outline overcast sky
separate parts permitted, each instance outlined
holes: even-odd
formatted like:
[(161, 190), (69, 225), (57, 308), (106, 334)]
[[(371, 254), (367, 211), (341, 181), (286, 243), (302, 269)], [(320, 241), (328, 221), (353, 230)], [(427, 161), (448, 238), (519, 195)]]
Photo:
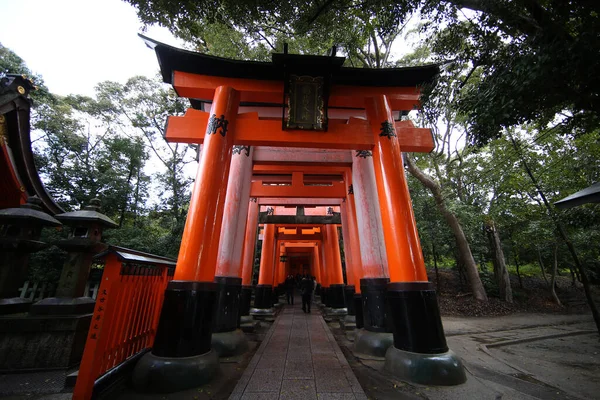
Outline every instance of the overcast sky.
[[(0, 14), (2, 18), (0, 25), (0, 43), (12, 50), (22, 58), (33, 72), (42, 75), (50, 91), (61, 95), (74, 94), (93, 95), (96, 83), (106, 80), (113, 80), (123, 83), (130, 77), (137, 75), (155, 76), (158, 72), (158, 64), (154, 51), (150, 50), (137, 35), (141, 30), (142, 24), (138, 21), (134, 7), (120, 0), (0, 0)], [(152, 27), (145, 34), (151, 37), (176, 46), (181, 46), (165, 28)]]

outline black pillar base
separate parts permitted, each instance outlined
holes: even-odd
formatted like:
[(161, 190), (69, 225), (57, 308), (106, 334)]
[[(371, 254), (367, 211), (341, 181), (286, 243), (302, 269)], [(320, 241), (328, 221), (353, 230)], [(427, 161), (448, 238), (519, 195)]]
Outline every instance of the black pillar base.
[(352, 316), (356, 316), (355, 307), (354, 295), (355, 293), (355, 287), (353, 286), (347, 285), (344, 290), (345, 302), (345, 306), (347, 310), (348, 315)]
[(167, 286), (164, 299), (152, 353), (160, 357), (191, 357), (207, 353), (211, 350), (211, 339), (213, 324), (213, 315), (216, 302), (216, 294), (217, 284), (213, 282), (179, 281), (171, 281)]
[(362, 299), (362, 305), (364, 329), (373, 332), (382, 332), (392, 333), (392, 325), (386, 300), (386, 292), (389, 281), (389, 278), (368, 278), (360, 280)]
[(387, 298), (393, 322), (393, 333), (394, 345), (389, 348), (386, 354), (385, 369), (399, 378), (426, 385), (456, 385), (466, 382), (466, 375), (461, 361), (453, 352), (448, 349), (444, 333), (436, 295), (433, 284), (426, 282), (397, 282), (388, 284)]
[(172, 281), (167, 285), (152, 353), (145, 354), (136, 365), (133, 375), (135, 389), (143, 391), (173, 392), (198, 386), (211, 380), (218, 368), (218, 357), (216, 352), (211, 351), (211, 343), (217, 284), (213, 282), (179, 281)]
[(154, 393), (170, 393), (197, 387), (210, 382), (216, 374), (219, 368), (219, 363), (218, 354), (214, 351), (209, 351), (208, 353), (191, 357), (182, 357), (178, 358), (168, 357), (159, 357), (151, 353), (147, 353), (137, 362), (132, 375), (132, 382), (136, 391)]
[(327, 287), (322, 287), (321, 290), (321, 303), (326, 307), (330, 307), (329, 302), (328, 296), (328, 292), (329, 288)]
[(364, 328), (363, 316), (362, 299), (362, 294), (360, 293), (355, 293), (353, 297), (354, 302), (355, 316), (356, 325), (356, 329), (359, 329)]
[(332, 284), (329, 288), (328, 294), (329, 300), (329, 307), (334, 308), (346, 308), (345, 301), (345, 295), (344, 297), (345, 285), (343, 284)]
[(250, 316), (251, 300), (253, 288), (252, 286), (242, 286), (240, 298), (240, 316)]
[(215, 282), (217, 285), (217, 298), (213, 328), (213, 333), (222, 332), (228, 332), (235, 331), (239, 326), (239, 319), (240, 299), (241, 285), (242, 279), (237, 277), (215, 276)]
[(384, 360), (387, 352), (390, 347), (393, 347), (393, 334), (385, 332), (375, 332), (362, 329), (358, 329), (355, 334), (353, 353), (356, 357), (363, 359)]
[(272, 301), (273, 293), (273, 289), (271, 285), (264, 285), (258, 284), (255, 289), (255, 294), (254, 309), (271, 309), (273, 305), (273, 299)]
[(448, 351), (435, 291), (433, 284), (426, 282), (395, 282), (388, 285), (387, 297), (392, 315), (394, 339), (394, 345), (397, 349), (416, 353), (431, 354), (444, 353)]

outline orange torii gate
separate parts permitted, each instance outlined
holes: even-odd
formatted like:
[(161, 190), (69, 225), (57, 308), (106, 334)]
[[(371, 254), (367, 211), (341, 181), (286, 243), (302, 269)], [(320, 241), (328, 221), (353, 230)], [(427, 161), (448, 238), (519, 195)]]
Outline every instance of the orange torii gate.
[[(166, 289), (154, 347), (136, 366), (134, 383), (139, 387), (170, 391), (193, 387), (210, 380), (218, 364), (213, 337), (233, 331), (241, 284), (247, 285), (249, 241), (258, 211), (250, 200), (252, 193), (258, 197), (315, 199), (339, 196), (345, 199), (348, 229), (353, 225), (350, 208), (355, 208), (355, 229), (359, 237), (360, 271), (352, 274), (356, 285), (359, 277), (365, 326), (377, 330), (383, 325), (393, 327), (393, 345), (386, 352), (386, 368), (397, 375), (423, 383), (453, 384), (464, 381), (462, 364), (447, 347), (434, 289), (428, 281), (402, 162), (401, 151), (429, 151), (434, 147), (430, 129), (415, 128), (410, 121), (398, 121), (399, 115), (419, 106), (419, 85), (431, 80), (438, 72), (437, 66), (373, 70), (342, 67), (344, 57), (273, 54), (272, 62), (250, 62), (224, 59), (179, 49), (144, 38), (156, 52), (164, 81), (171, 84), (179, 96), (191, 99), (193, 106), (182, 117), (169, 117), (166, 132), (166, 140), (203, 145), (174, 278)], [(253, 151), (266, 147), (310, 148), (353, 151), (351, 164), (327, 166), (340, 169), (325, 187), (318, 171), (327, 163), (297, 166), (303, 162), (301, 150), (294, 159), (253, 163)], [(278, 250), (274, 224), (265, 224), (262, 255), (259, 282), (275, 282), (274, 267)], [(321, 251), (322, 265), (338, 264), (339, 253)], [(288, 167), (289, 181), (261, 176)], [(333, 242), (338, 230), (329, 225), (322, 232), (325, 241)], [(339, 277), (327, 274), (325, 283), (339, 284)], [(224, 349), (229, 339), (223, 339), (219, 346)], [(251, 175), (259, 176), (251, 185)], [(246, 220), (243, 230), (238, 222)]]

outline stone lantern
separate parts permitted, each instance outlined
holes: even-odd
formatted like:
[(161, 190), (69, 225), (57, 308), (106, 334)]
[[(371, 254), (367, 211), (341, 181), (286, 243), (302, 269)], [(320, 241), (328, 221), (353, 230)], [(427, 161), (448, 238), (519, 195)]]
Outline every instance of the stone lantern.
[(94, 255), (106, 249), (107, 245), (101, 242), (103, 229), (119, 226), (108, 217), (100, 212), (100, 200), (92, 199), (89, 205), (80, 210), (56, 215), (57, 219), (70, 228), (69, 238), (53, 243), (58, 247), (68, 252), (67, 258), (64, 264), (56, 292), (55, 297), (44, 299), (33, 305), (31, 312), (37, 314), (74, 314), (93, 313), (94, 301), (85, 293), (85, 289)]
[(0, 313), (22, 312), (27, 310), (30, 300), (16, 298), (19, 287), (25, 279), (27, 272), (28, 260), (30, 254), (45, 248), (49, 245), (39, 240), (43, 226), (50, 226), (57, 227), (62, 225), (59, 221), (42, 211), (40, 199), (35, 196), (28, 198), (26, 203), (17, 208), (9, 208), (0, 210), (0, 247), (1, 251), (0, 260), (0, 300)]

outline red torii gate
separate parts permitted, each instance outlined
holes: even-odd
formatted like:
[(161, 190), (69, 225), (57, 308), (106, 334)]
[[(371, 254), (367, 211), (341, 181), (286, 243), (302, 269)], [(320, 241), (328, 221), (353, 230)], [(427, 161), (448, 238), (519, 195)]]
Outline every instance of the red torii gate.
[[(447, 348), (433, 287), (428, 282), (402, 162), (401, 151), (429, 151), (434, 147), (430, 129), (415, 128), (410, 121), (396, 121), (394, 116), (419, 106), (419, 85), (432, 79), (438, 71), (437, 66), (374, 70), (368, 69), (342, 68), (344, 58), (274, 54), (272, 63), (229, 60), (178, 49), (144, 38), (157, 54), (165, 82), (171, 83), (179, 96), (190, 98), (196, 106), (181, 117), (170, 117), (166, 128), (166, 140), (204, 144), (184, 231), (174, 279), (167, 288), (153, 350), (137, 364), (135, 385), (163, 391), (179, 390), (201, 384), (211, 379), (218, 362), (214, 350), (213, 325), (231, 327), (235, 319), (235, 297), (228, 300), (223, 294), (241, 286), (247, 271), (249, 229), (258, 211), (244, 203), (251, 191), (258, 197), (284, 198), (289, 197), (320, 198), (343, 196), (347, 216), (356, 215), (347, 225), (352, 231), (367, 230), (360, 238), (361, 272), (354, 275), (356, 285), (364, 290), (363, 312), (372, 312), (370, 302), (383, 311), (385, 295), (392, 315), (370, 315), (380, 323), (393, 326), (394, 344), (386, 353), (386, 368), (399, 375), (431, 383), (457, 383), (465, 378), (460, 362)], [(252, 153), (257, 146), (356, 150), (352, 165), (330, 165), (343, 179), (327, 188), (306, 185), (305, 175), (313, 169), (320, 176), (325, 165), (282, 165), (257, 164), (253, 173), (286, 169), (291, 172), (291, 185), (266, 187), (257, 180), (248, 188), (252, 173)], [(273, 224), (265, 224), (263, 245), (270, 253), (265, 262), (277, 254)], [(353, 191), (361, 191), (363, 199), (353, 204)], [(271, 266), (261, 268), (260, 275), (274, 271)], [(240, 218), (247, 215), (245, 228), (240, 230)], [(362, 255), (371, 251), (381, 253), (371, 258)], [(368, 190), (366, 185), (375, 182), (376, 190)], [(216, 300), (220, 311), (213, 315)], [(203, 103), (212, 103), (207, 113)], [(327, 228), (325, 238), (335, 233)], [(246, 243), (240, 242), (245, 233)]]

